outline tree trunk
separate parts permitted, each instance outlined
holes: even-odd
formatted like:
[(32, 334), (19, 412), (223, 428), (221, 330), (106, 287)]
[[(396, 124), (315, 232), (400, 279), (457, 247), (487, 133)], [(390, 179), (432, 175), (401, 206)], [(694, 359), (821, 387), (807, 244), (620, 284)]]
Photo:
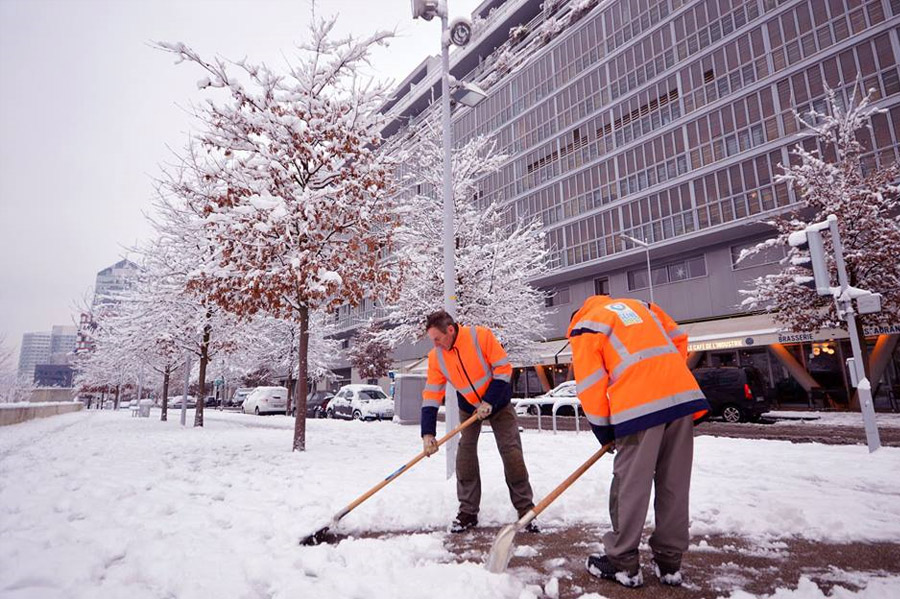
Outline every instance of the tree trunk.
[(208, 310), (206, 314), (206, 318), (207, 322), (204, 327), (200, 348), (199, 376), (199, 386), (200, 390), (195, 411), (194, 427), (202, 427), (203, 423), (205, 398), (205, 381), (206, 371), (209, 359), (209, 346), (211, 334), (211, 326), (209, 323), (212, 313)]
[(161, 421), (167, 421), (167, 401), (169, 388), (171, 369), (170, 365), (167, 364), (165, 368), (164, 374), (162, 394)]
[(286, 382), (287, 394), (286, 411), (286, 415), (290, 416), (292, 409), (292, 393), (293, 377), (290, 371)]
[(290, 416), (291, 415), (293, 391), (292, 387), (293, 379), (292, 366), (293, 356), (293, 343), (294, 339), (292, 338), (289, 350), (288, 367), (288, 375), (286, 384), (287, 392), (286, 410), (285, 415)]
[(300, 310), (298, 356), (297, 393), (295, 394), (296, 410), (293, 446), (293, 451), (305, 451), (306, 419), (308, 384), (308, 376), (309, 314), (308, 307), (302, 306)]

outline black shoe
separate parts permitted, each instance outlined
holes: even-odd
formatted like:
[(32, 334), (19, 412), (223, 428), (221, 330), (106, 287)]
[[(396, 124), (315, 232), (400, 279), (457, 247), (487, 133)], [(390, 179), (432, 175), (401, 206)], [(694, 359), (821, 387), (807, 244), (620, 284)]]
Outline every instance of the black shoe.
[[(542, 532), (539, 526), (536, 522), (535, 518), (531, 519), (523, 529), (523, 532), (536, 534)], [(520, 520), (524, 515), (528, 513), (529, 509), (518, 515)]]
[(589, 573), (598, 578), (615, 581), (624, 586), (633, 588), (642, 586), (643, 582), (642, 572), (639, 568), (632, 572), (619, 569), (611, 563), (606, 555), (595, 554), (589, 556), (586, 563), (586, 567)]
[(475, 527), (478, 524), (477, 515), (460, 512), (458, 514), (449, 527), (449, 532), (454, 533), (460, 533)]
[(670, 565), (653, 560), (651, 563), (655, 574), (659, 580), (661, 584), (672, 586), (681, 586), (683, 582), (683, 578), (679, 568), (676, 568)]

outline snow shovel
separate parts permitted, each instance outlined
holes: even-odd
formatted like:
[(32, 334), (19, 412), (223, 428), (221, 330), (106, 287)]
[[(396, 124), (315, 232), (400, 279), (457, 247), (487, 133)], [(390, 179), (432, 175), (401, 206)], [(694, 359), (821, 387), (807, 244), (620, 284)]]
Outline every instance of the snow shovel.
[(517, 522), (507, 525), (501, 529), (494, 541), (485, 564), (486, 569), (493, 573), (503, 573), (506, 569), (513, 551), (515, 535), (522, 530), (551, 504), (560, 495), (597, 461), (614, 446), (614, 442), (603, 446), (540, 502), (520, 518)]
[[(328, 532), (337, 526), (338, 522), (351, 511), (421, 460), (426, 456), (424, 450), (411, 460), (396, 470), (375, 486), (337, 513), (327, 525), (300, 540), (300, 545), (311, 546), (318, 545), (329, 540)], [(436, 441), (438, 446), (442, 445), (454, 436), (473, 423), (478, 419), (477, 414), (473, 415)]]

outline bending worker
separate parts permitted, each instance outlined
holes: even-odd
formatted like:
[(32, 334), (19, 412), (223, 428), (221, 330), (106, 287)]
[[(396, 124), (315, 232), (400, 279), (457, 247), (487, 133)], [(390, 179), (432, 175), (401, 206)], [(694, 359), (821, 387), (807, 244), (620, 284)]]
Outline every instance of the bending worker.
[(687, 365), (687, 336), (659, 306), (632, 299), (615, 299), (600, 295), (589, 298), (573, 316), (567, 335), (571, 343), (578, 397), (594, 432), (601, 444), (615, 442), (616, 452), (609, 501), (612, 530), (602, 537), (606, 555), (590, 555), (587, 560), (587, 569), (593, 576), (616, 581), (625, 586), (639, 586), (643, 583), (638, 550), (649, 505), (651, 486), (655, 485), (655, 529), (649, 539), (655, 573), (663, 584), (681, 585), (681, 558), (689, 545), (689, 492), (693, 453), (693, 420), (702, 417), (710, 407)]
[[(428, 353), (428, 369), (421, 413), (421, 429), (424, 451), (429, 456), (438, 451), (435, 435), (438, 409), (445, 397), (445, 388), (448, 381), (456, 389), (461, 422), (477, 413), (479, 420), (462, 431), (456, 461), (457, 493), (460, 505), (458, 514), (450, 526), (450, 532), (461, 532), (477, 526), (481, 495), (481, 486), (477, 447), (483, 419), (489, 419), (502, 460), (510, 498), (520, 517), (533, 507), (533, 494), (524, 460), (516, 416), (510, 401), (512, 393), (511, 382), (512, 369), (505, 351), (489, 328), (478, 326), (460, 327), (448, 313), (442, 310), (429, 314), (424, 329), (435, 347)], [(537, 526), (530, 526), (527, 530), (537, 532)]]

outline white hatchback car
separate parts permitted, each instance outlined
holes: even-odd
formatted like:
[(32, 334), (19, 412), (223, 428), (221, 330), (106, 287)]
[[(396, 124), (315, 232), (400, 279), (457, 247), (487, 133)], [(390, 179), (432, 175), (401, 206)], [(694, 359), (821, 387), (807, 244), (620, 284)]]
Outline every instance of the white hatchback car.
[(392, 419), (394, 414), (394, 401), (378, 385), (358, 384), (344, 385), (329, 402), (326, 408), (326, 418), (341, 418), (357, 420), (373, 420)]
[(518, 399), (514, 398), (512, 402), (517, 415), (536, 415), (539, 409), (542, 414), (550, 414), (553, 405), (562, 399), (570, 399), (577, 402), (576, 381), (565, 381), (550, 391), (542, 395), (531, 398)]
[(288, 392), (287, 388), (278, 386), (262, 386), (256, 388), (247, 396), (242, 405), (242, 411), (245, 413), (252, 413), (257, 415), (267, 413), (284, 413), (286, 410), (287, 396)]

